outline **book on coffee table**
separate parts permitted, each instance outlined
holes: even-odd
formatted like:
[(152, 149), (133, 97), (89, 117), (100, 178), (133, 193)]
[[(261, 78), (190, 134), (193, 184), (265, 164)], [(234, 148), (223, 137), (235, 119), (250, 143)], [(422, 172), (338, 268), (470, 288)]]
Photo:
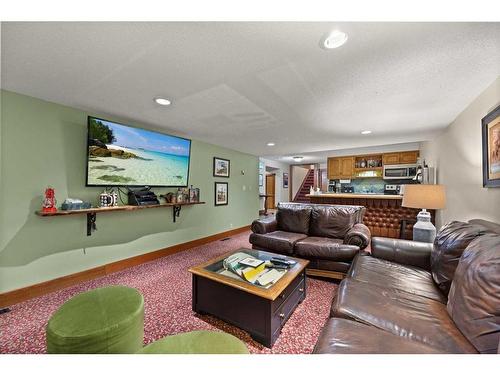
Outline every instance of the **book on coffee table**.
[(248, 257), (244, 259), (239, 261), (239, 264), (256, 268), (257, 267), (264, 263), (264, 261), (253, 257)]

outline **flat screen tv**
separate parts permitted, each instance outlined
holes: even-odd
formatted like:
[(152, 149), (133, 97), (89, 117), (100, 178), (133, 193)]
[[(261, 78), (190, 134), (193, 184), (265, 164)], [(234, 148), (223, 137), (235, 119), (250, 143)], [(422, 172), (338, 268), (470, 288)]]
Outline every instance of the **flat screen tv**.
[(191, 141), (187, 139), (133, 127), (89, 116), (88, 121), (87, 152), (87, 186), (139, 186), (162, 187), (186, 187), (188, 183)]

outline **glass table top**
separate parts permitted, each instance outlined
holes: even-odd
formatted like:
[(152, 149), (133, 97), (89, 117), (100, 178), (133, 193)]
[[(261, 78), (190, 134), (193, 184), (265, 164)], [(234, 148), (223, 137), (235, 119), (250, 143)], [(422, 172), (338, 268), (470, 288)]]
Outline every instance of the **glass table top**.
[(214, 262), (204, 267), (204, 270), (245, 282), (261, 288), (268, 289), (273, 285), (292, 268), (284, 269), (272, 268), (272, 264), (270, 260), (277, 257), (288, 260), (293, 261), (293, 259), (288, 257), (263, 251), (251, 249), (239, 249), (225, 258)]

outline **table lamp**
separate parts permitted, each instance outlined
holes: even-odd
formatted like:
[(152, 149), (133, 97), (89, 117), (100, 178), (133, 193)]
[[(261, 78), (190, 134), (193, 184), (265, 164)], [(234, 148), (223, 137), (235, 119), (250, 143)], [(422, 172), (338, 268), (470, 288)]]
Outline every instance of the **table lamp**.
[(445, 190), (443, 185), (430, 185), (412, 184), (410, 185), (405, 185), (402, 203), (402, 207), (418, 208), (422, 209), (417, 216), (417, 222), (413, 228), (413, 240), (416, 241), (433, 243), (436, 234), (436, 227), (431, 223), (431, 214), (425, 210), (428, 209), (440, 209), (444, 208), (446, 199), (445, 194)]

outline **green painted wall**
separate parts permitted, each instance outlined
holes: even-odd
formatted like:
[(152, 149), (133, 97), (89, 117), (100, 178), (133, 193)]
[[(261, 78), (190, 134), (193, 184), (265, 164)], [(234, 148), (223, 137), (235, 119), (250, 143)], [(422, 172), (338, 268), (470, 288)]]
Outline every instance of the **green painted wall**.
[[(88, 114), (114, 120), (110, 116), (94, 113), (90, 113), (3, 90), (1, 96), (0, 209), (0, 293), (27, 286), (115, 261), (247, 225), (258, 215), (258, 157), (193, 140), (192, 145), (189, 183), (201, 189), (201, 199), (208, 202), (204, 205), (183, 208), (176, 224), (172, 223), (172, 212), (170, 208), (101, 214), (97, 216), (97, 231), (90, 237), (86, 236), (86, 216), (40, 218), (33, 213), (41, 206), (42, 196), (46, 186), (50, 185), (55, 188), (58, 205), (68, 197), (90, 200), (96, 205), (101, 188), (85, 188), (86, 146), (86, 123)], [(217, 179), (212, 176), (212, 164), (214, 155), (231, 160), (231, 177), (227, 179)], [(214, 180), (229, 182), (229, 206), (214, 207)], [(144, 127), (148, 125), (120, 119), (135, 126)], [(159, 194), (176, 189), (155, 189)]]

